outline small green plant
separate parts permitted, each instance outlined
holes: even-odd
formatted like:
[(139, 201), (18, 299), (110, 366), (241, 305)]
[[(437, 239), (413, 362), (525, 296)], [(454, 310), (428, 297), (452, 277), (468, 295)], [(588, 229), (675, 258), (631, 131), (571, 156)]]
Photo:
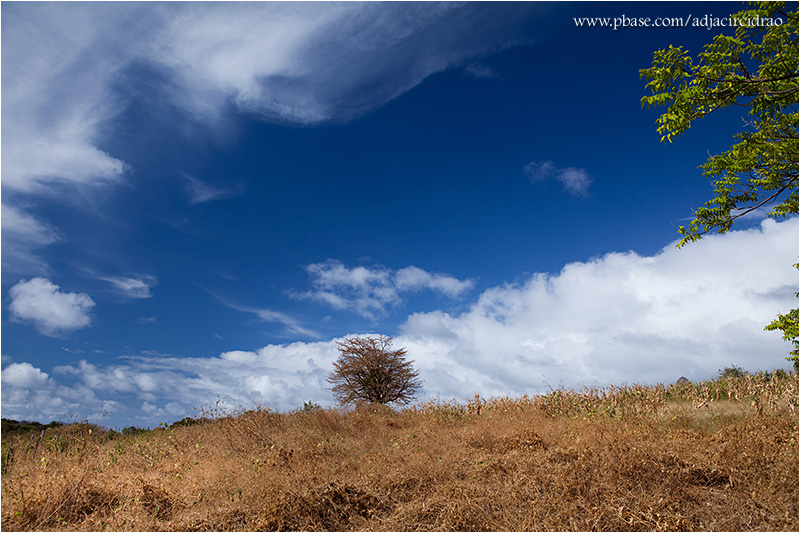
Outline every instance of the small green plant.
[(718, 371), (719, 373), (719, 378), (724, 379), (737, 378), (741, 378), (749, 374), (740, 367), (735, 365), (731, 365), (722, 369)]
[(309, 413), (320, 410), (323, 408), (318, 404), (313, 402), (304, 402), (303, 408), (303, 412), (305, 413)]

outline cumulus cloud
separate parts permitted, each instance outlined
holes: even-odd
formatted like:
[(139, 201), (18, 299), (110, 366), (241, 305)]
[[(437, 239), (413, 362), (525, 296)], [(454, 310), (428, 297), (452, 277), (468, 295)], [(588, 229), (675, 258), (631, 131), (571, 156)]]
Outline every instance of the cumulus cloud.
[(37, 388), (46, 384), (49, 378), (48, 374), (35, 367), (28, 363), (15, 363), (7, 366), (2, 373), (2, 380), (3, 384), (13, 386), (27, 388)]
[(538, 273), (521, 283), (487, 289), (469, 310), (455, 317), (440, 311), (410, 315), (397, 342), (409, 347), (427, 380), (446, 394), (471, 390), (493, 395), (534, 392), (546, 384), (574, 386), (628, 382), (672, 382), (681, 375), (694, 379), (713, 377), (718, 369), (733, 364), (752, 370), (781, 367), (789, 345), (762, 329), (778, 314), (796, 305), (797, 272), (791, 266), (798, 254), (798, 218), (779, 223), (767, 219), (759, 228), (712, 236), (679, 250), (672, 243), (650, 258), (632, 253), (610, 253), (591, 261), (568, 264), (557, 274)]
[(98, 421), (117, 410), (117, 401), (106, 399), (99, 399), (91, 388), (83, 384), (72, 383), (68, 386), (60, 384), (40, 369), (26, 362), (9, 364), (4, 367), (0, 376), (2, 383), (2, 400), (3, 416), (10, 419), (49, 421), (54, 420), (69, 421), (89, 419)]
[(44, 278), (38, 277), (25, 281), (20, 281), (9, 290), (9, 295), (12, 300), (9, 306), (11, 320), (17, 322), (28, 322), (33, 324), (41, 333), (50, 336), (68, 332), (89, 326), (91, 322), (90, 310), (96, 304), (86, 293), (62, 292), (57, 285)]
[(338, 310), (352, 310), (366, 318), (374, 319), (385, 312), (386, 307), (398, 305), (403, 302), (402, 293), (415, 292), (426, 290), (443, 294), (453, 299), (461, 297), (475, 285), (471, 279), (463, 281), (447, 274), (431, 273), (412, 265), (396, 271), (383, 266), (366, 267), (362, 266), (348, 268), (340, 261), (329, 258), (326, 262), (309, 264), (306, 269), (310, 276), (314, 289), (303, 293), (290, 293), (292, 297), (311, 299), (324, 303)]
[(186, 416), (197, 416), (200, 408), (213, 407), (218, 399), (229, 408), (262, 406), (285, 411), (299, 408), (307, 401), (330, 406), (329, 384), (325, 380), (338, 353), (336, 340), (309, 343), (299, 342), (286, 345), (270, 345), (255, 351), (229, 351), (212, 358), (184, 358), (168, 356), (127, 356), (124, 363), (101, 366), (84, 361), (54, 368), (53, 375), (64, 379), (65, 385), (29, 363), (8, 364), (2, 371), (2, 391), (3, 415), (18, 419), (66, 419), (72, 414), (77, 414), (112, 427), (123, 427), (133, 424), (152, 427), (164, 422), (171, 422)]
[(588, 195), (588, 189), (593, 180), (584, 169), (571, 167), (565, 168), (556, 167), (552, 161), (546, 161), (538, 162), (534, 161), (527, 164), (523, 169), (524, 172), (532, 183), (536, 183), (553, 178), (560, 182), (565, 189), (571, 194), (577, 196), (584, 197)]

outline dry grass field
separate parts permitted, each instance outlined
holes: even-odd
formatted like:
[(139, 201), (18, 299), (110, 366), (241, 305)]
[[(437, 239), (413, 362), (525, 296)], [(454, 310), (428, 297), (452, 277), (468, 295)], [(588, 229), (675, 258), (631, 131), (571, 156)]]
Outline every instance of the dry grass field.
[(3, 431), (2, 529), (71, 531), (248, 530), (470, 530), (619, 530), (798, 530), (798, 374), (777, 373), (666, 387), (628, 386), (578, 392), (558, 390), (537, 397), (476, 399), (463, 404), (433, 402), (398, 411), (363, 405), (348, 411), (309, 408), (282, 415), (265, 409), (235, 413), (213, 412), (201, 423), (149, 431), (112, 432), (84, 423), (37, 431)]

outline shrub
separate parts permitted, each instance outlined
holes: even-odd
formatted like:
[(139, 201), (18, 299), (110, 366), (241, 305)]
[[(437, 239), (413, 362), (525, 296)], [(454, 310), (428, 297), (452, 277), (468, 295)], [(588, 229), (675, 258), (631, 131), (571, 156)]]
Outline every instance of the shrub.
[(411, 364), (405, 357), (407, 353), (405, 349), (391, 350), (392, 338), (384, 336), (352, 337), (339, 344), (340, 357), (334, 363), (334, 370), (327, 380), (334, 385), (331, 390), (336, 398), (343, 406), (359, 400), (380, 404), (397, 403), (408, 404), (422, 384)]

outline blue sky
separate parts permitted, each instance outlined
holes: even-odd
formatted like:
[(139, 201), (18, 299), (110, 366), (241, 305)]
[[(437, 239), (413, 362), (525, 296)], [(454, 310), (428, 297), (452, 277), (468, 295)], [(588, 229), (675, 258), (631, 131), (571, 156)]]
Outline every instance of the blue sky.
[(784, 367), (789, 346), (762, 326), (795, 304), (798, 219), (775, 222), (749, 216), (732, 231), (676, 250), (677, 230), (712, 193), (698, 166), (729, 146), (742, 121), (738, 110), (711, 116), (672, 144), (661, 144), (654, 123), (660, 111), (640, 108), (645, 91), (638, 69), (650, 66), (653, 50), (675, 43), (696, 54), (715, 35), (704, 28), (577, 28), (573, 17), (724, 17), (741, 9), (738, 3), (191, 3), (2, 3), (2, 415), (19, 419), (94, 420), (109, 427), (151, 426), (180, 419), (221, 398), (226, 405), (294, 410), (307, 401), (333, 405), (326, 378), (337, 355), (336, 341), (353, 334), (382, 333), (407, 349), (425, 383), (419, 399), (535, 394), (549, 387), (670, 382), (681, 376), (704, 380), (732, 363), (752, 371)]

